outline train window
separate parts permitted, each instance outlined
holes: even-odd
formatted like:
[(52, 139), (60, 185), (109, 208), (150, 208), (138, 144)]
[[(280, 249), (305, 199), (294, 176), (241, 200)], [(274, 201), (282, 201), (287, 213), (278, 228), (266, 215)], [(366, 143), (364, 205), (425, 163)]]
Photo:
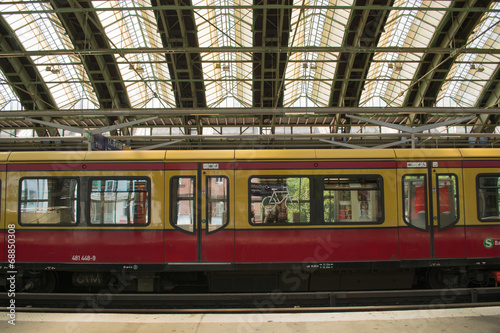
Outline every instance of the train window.
[(170, 219), (172, 225), (189, 232), (194, 232), (194, 225), (196, 216), (195, 203), (195, 177), (173, 177), (171, 180), (171, 191), (170, 195), (171, 199), (171, 214)]
[(404, 221), (409, 225), (421, 230), (427, 230), (427, 215), (426, 184), (426, 175), (405, 175), (403, 178), (403, 203)]
[(323, 180), (323, 201), (324, 219), (325, 223), (337, 223), (341, 224), (346, 223), (383, 223), (382, 177), (378, 176), (338, 176), (336, 177), (325, 177)]
[(457, 176), (453, 174), (437, 174), (438, 194), (438, 214), (439, 218), (438, 223), (439, 227), (441, 230), (449, 227), (457, 223), (459, 218), (458, 201)]
[(103, 179), (92, 179), (90, 182), (91, 185), (89, 190), (90, 200), (90, 224), (117, 225), (147, 225), (149, 222), (149, 191), (150, 193), (149, 179), (145, 178), (124, 179), (116, 178), (107, 178)]
[(19, 223), (23, 225), (59, 225), (63, 224), (70, 225), (75, 225), (78, 221), (78, 183), (78, 178), (59, 177), (55, 178), (25, 178), (20, 180)]
[(229, 183), (227, 177), (207, 177), (207, 201), (206, 210), (208, 232), (213, 231), (223, 227), (228, 223), (229, 209)]
[(477, 193), (478, 219), (483, 222), (491, 222), (500, 221), (500, 175), (479, 175), (477, 178)]
[(311, 214), (310, 189), (310, 179), (306, 177), (298, 177), (274, 176), (272, 177), (254, 177), (250, 178), (250, 217), (251, 223), (258, 224), (287, 223), (309, 223)]

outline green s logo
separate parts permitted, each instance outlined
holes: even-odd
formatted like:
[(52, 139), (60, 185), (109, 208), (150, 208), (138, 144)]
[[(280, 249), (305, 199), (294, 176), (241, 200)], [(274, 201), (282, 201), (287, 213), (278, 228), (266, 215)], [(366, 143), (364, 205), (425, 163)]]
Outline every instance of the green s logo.
[(490, 238), (486, 238), (485, 240), (484, 238), (483, 244), (485, 248), (489, 249), (493, 247), (493, 243), (494, 244), (492, 239)]

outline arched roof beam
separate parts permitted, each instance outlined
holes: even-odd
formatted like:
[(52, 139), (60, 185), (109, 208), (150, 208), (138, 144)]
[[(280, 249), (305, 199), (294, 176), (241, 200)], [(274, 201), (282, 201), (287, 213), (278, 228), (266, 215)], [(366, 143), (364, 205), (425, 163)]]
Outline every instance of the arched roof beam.
[[(361, 53), (353, 52), (341, 52), (339, 56), (339, 61), (333, 82), (330, 100), (330, 106), (347, 107), (354, 107), (358, 106), (362, 88), (364, 82), (358, 79), (366, 78), (371, 60), (375, 52), (365, 52)], [(375, 48), (377, 44), (388, 16), (388, 10), (367, 10), (352, 10), (350, 15), (349, 24), (344, 37), (343, 47)], [(355, 6), (363, 5), (370, 6), (391, 6), (395, 1), (381, 0), (372, 0), (365, 4), (365, 1), (356, 1)], [(354, 82), (349, 79), (357, 79)]]
[[(30, 57), (12, 57), (0, 59), (0, 68), (4, 74), (8, 82), (12, 87), (14, 92), (18, 96), (22, 106), (26, 110), (35, 110), (39, 111), (55, 109), (56, 104), (49, 90)], [(24, 48), (17, 38), (7, 22), (6, 22), (0, 14), (0, 52), (25, 51)], [(35, 129), (39, 137), (48, 136), (58, 136), (59, 132), (55, 129), (46, 130), (38, 127)], [(39, 117), (45, 121), (51, 121), (52, 117)]]
[[(203, 73), (200, 53), (195, 53), (182, 52), (180, 53), (165, 53), (166, 57), (177, 107), (182, 108), (201, 108), (206, 107), (205, 89), (203, 79)], [(191, 0), (154, 0), (151, 5), (163, 8), (168, 5), (177, 7), (174, 9), (164, 9), (154, 10), (155, 15), (163, 47), (168, 48), (196, 48), (199, 46), (197, 32), (193, 9), (182, 9), (183, 6), (192, 6)], [(183, 119), (185, 134), (192, 134), (192, 126), (195, 125), (197, 129), (197, 134), (201, 134), (201, 124), (195, 116), (185, 115)]]
[[(337, 68), (333, 82), (329, 105), (333, 107), (358, 107), (364, 82), (358, 79), (366, 78), (368, 72), (369, 66), (375, 52), (370, 53), (340, 52), (338, 60)], [(357, 9), (351, 11), (348, 28), (346, 30), (343, 43), (343, 47), (347, 48), (351, 47), (374, 48), (377, 46), (379, 40), (389, 12), (388, 10), (377, 10), (369, 9), (361, 10)], [(381, 0), (372, 0), (367, 3), (364, 1), (356, 1), (355, 6), (392, 6), (395, 1)], [(342, 114), (337, 114), (335, 124), (333, 131), (336, 133), (341, 125)]]
[[(287, 60), (287, 53), (280, 51), (288, 46), (290, 35), (290, 29), (292, 10), (285, 8), (259, 8), (254, 9), (253, 22), (253, 45), (257, 47), (263, 47), (262, 52), (253, 52), (253, 107), (283, 107), (283, 89), (280, 90), (280, 85), (284, 78)], [(286, 6), (291, 5), (291, 0), (256, 0), (253, 4), (260, 5), (281, 5)]]
[[(50, 0), (51, 6), (55, 9), (73, 8), (74, 12), (68, 12), (64, 11), (58, 12), (58, 16), (72, 42), (76, 52), (92, 49), (111, 49), (103, 28), (95, 12), (81, 11), (93, 7), (91, 1), (87, 0)], [(96, 92), (99, 102), (100, 108), (130, 108), (131, 106), (118, 66), (114, 57), (111, 53), (107, 54), (87, 54), (79, 56)], [(108, 124), (112, 125), (117, 121), (122, 123), (126, 120), (122, 117), (107, 117)], [(130, 135), (128, 128), (123, 128), (124, 135)]]
[[(435, 105), (439, 91), (451, 68), (455, 59), (459, 53), (452, 53), (448, 55), (441, 53), (434, 53), (430, 52), (424, 56), (412, 82), (417, 82), (407, 94), (406, 100), (404, 104), (414, 107), (430, 107)], [(482, 14), (474, 11), (449, 11), (446, 18), (443, 18), (441, 27), (437, 29), (430, 44), (431, 48), (434, 47), (454, 49), (458, 49), (464, 46), (467, 42), (468, 38), (481, 18)], [(455, 2), (454, 6), (462, 6), (462, 8), (488, 8), (491, 1), (471, 0), (464, 2)], [(407, 124), (415, 124), (418, 119), (420, 123), (426, 123), (425, 116), (417, 113), (409, 113)]]
[[(167, 52), (166, 55), (168, 66), (173, 83), (173, 88), (177, 107), (183, 108), (193, 108), (206, 107), (205, 92), (203, 81), (203, 75), (201, 57), (200, 52), (189, 52), (173, 53)], [(169, 10), (165, 9), (154, 10), (162, 43), (164, 47), (168, 49), (175, 48), (199, 48), (197, 32), (193, 9), (182, 9), (183, 6), (192, 6), (191, 0), (152, 0), (153, 7), (157, 6), (161, 8), (166, 8), (163, 6), (174, 6), (176, 9)]]
[[(498, 66), (496, 72), (492, 75), (495, 79), (490, 81), (491, 83), (483, 93), (483, 94), (476, 105), (487, 108), (493, 108), (499, 104), (500, 100), (500, 86), (499, 82), (500, 76), (500, 66)], [(482, 114), (478, 115), (477, 120), (473, 129), (472, 128), (472, 133), (493, 133), (496, 126), (492, 126), (489, 124), (499, 124), (500, 120), (498, 113), (494, 113), (490, 114)]]

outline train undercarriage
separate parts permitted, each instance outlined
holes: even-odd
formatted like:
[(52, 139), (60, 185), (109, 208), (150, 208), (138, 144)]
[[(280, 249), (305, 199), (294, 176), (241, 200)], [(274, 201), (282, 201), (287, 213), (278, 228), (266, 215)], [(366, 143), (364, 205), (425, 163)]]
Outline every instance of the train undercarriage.
[(438, 289), (497, 286), (500, 279), (500, 270), (492, 267), (445, 267), (374, 269), (310, 270), (304, 269), (298, 267), (282, 270), (262, 270), (168, 271), (161, 272), (117, 270), (73, 271), (25, 270), (19, 271), (15, 274), (8, 273), (1, 280), (7, 290), (15, 288), (16, 292), (38, 292), (42, 293), (59, 292), (93, 292), (106, 291), (112, 293), (194, 293), (217, 292), (290, 292), (333, 291), (385, 290), (422, 288)]

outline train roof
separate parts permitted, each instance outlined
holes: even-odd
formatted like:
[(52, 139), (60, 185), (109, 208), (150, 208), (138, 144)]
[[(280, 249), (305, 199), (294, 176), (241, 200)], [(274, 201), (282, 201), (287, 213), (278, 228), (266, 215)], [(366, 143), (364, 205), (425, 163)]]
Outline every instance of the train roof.
[(83, 151), (60, 151), (54, 152), (39, 151), (35, 152), (13, 152), (9, 154), (8, 161), (11, 162), (67, 162), (65, 161), (71, 162), (84, 160), (85, 156), (87, 152)]
[[(60, 162), (91, 161), (163, 161), (165, 158), (165, 151), (95, 151), (91, 152), (85, 151), (62, 151), (54, 152), (12, 152), (8, 157), (8, 162)], [(2, 157), (0, 156), (0, 162)]]
[(487, 148), (483, 149), (473, 148), (468, 148), (466, 149), (460, 149), (461, 154), (464, 159), (485, 159), (500, 158), (500, 149), (494, 148)]
[(406, 160), (439, 160), (460, 159), (463, 157), (458, 149), (395, 149), (394, 151), (397, 159)]
[(467, 148), (463, 149), (328, 149), (324, 150), (304, 149), (236, 150), (166, 150), (144, 151), (70, 151), (48, 152), (0, 152), (0, 162), (12, 162), (17, 163), (28, 162), (64, 162), (93, 161), (97, 162), (104, 161), (156, 161), (160, 162), (173, 161), (220, 161), (277, 160), (350, 160), (354, 159), (375, 160), (440, 160), (463, 159), (491, 159), (500, 158), (500, 149), (490, 148), (479, 149), (475, 148)]
[(195, 151), (191, 150), (187, 151), (175, 150), (171, 150), (166, 152), (166, 160), (170, 161), (171, 160), (196, 161), (203, 161), (216, 160), (221, 161), (234, 160), (235, 156), (235, 150), (201, 150)]
[(0, 152), (0, 164), (1, 162), (5, 162), (7, 161), (10, 154), (10, 152)]

